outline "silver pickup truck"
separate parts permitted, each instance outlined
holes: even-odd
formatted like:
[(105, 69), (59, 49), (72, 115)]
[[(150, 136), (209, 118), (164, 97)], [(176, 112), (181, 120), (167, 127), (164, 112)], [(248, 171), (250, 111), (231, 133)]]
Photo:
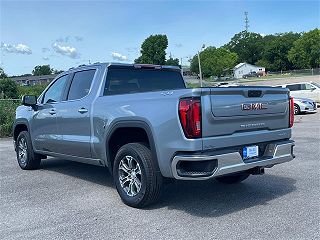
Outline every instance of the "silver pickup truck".
[(23, 96), (23, 106), (17, 107), (13, 133), (18, 163), (22, 169), (37, 169), (42, 159), (49, 156), (92, 164), (108, 168), (113, 176), (115, 185), (123, 203), (133, 207), (144, 207), (154, 202), (159, 198), (163, 184), (167, 178), (183, 180), (204, 180), (214, 178), (223, 183), (237, 183), (243, 181), (251, 174), (263, 174), (265, 169), (294, 159), (293, 150), (294, 142), (290, 140), (294, 114), (293, 102), (287, 89), (272, 87), (223, 87), (187, 89), (179, 68), (169, 66), (99, 63), (71, 69), (57, 76), (38, 98), (34, 96)]

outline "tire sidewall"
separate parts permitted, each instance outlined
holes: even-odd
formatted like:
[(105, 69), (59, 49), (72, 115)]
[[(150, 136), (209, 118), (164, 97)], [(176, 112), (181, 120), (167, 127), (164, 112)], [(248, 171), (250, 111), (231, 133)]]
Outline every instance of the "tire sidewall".
[[(16, 142), (16, 146), (17, 152), (16, 150), (17, 159), (19, 166), (23, 169), (25, 169), (28, 165), (29, 160), (30, 162), (30, 147), (29, 140), (27, 134), (29, 134), (25, 132), (21, 132), (18, 137)], [(18, 149), (19, 143), (22, 138), (24, 138), (24, 139), (26, 143), (27, 149), (26, 154), (27, 152), (27, 157), (24, 165), (23, 163), (22, 163), (19, 157), (19, 151)]]
[[(114, 182), (116, 186), (118, 192), (121, 198), (127, 205), (135, 207), (136, 206), (142, 201), (146, 193), (147, 183), (147, 178), (145, 169), (145, 165), (140, 156), (132, 147), (124, 146), (123, 146), (116, 155), (113, 168), (113, 174)], [(134, 196), (128, 196), (127, 194), (121, 186), (120, 184), (119, 177), (119, 164), (122, 159), (126, 156), (128, 156), (128, 155), (133, 157), (139, 164), (141, 169), (141, 188), (138, 194)]]

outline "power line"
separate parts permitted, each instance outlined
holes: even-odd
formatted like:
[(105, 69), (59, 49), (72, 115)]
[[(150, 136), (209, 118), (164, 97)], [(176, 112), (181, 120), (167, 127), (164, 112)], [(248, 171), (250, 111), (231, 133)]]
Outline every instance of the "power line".
[(245, 16), (245, 31), (248, 32), (249, 26), (248, 12), (244, 12)]

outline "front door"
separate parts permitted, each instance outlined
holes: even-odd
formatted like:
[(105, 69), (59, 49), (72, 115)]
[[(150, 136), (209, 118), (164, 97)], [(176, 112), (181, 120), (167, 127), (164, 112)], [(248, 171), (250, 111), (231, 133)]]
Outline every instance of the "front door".
[(44, 94), (41, 99), (37, 109), (34, 113), (31, 122), (31, 135), (33, 139), (34, 146), (36, 150), (52, 152), (59, 152), (59, 141), (61, 141), (61, 137), (58, 133), (57, 122), (57, 109), (61, 103), (62, 98), (64, 93), (68, 78), (68, 75), (64, 75), (54, 81)]

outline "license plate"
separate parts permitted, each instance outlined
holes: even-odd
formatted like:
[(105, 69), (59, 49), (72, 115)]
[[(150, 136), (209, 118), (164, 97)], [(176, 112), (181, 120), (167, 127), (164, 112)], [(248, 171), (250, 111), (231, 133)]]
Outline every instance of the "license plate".
[(259, 156), (259, 150), (258, 146), (254, 145), (256, 146), (251, 146), (243, 147), (243, 158), (246, 159), (257, 157)]

